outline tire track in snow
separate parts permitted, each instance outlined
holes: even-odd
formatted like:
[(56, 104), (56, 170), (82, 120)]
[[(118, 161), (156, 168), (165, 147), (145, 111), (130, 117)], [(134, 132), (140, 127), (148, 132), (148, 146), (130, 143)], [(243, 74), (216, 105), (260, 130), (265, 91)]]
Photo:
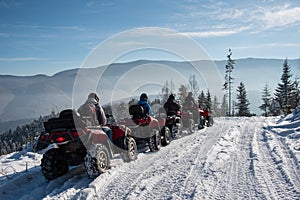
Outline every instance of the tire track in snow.
[[(245, 198), (249, 198), (249, 196), (253, 196), (253, 194), (248, 194), (254, 189), (249, 187), (249, 177), (247, 176), (248, 172), (248, 155), (249, 155), (247, 147), (251, 141), (250, 135), (244, 133), (249, 133), (249, 124), (244, 122), (239, 125), (232, 126), (232, 123), (229, 123), (231, 127), (228, 127), (227, 131), (224, 135), (232, 134), (231, 138), (231, 141), (228, 141), (229, 148), (231, 148), (227, 154), (229, 158), (222, 168), (220, 166), (220, 173), (216, 174), (216, 184), (213, 191), (210, 195), (210, 199), (223, 199), (227, 197), (230, 197), (234, 199)], [(233, 140), (235, 135), (238, 139)], [(251, 179), (250, 181), (251, 185), (253, 185)]]
[(211, 150), (216, 143), (222, 135), (225, 128), (224, 124), (220, 124), (216, 125), (216, 123), (212, 132), (209, 128), (205, 130), (205, 132), (207, 136), (201, 143), (205, 145), (201, 145), (196, 158), (195, 160), (195, 164), (191, 169), (187, 178), (186, 179), (184, 183), (184, 187), (180, 190), (180, 197), (189, 198), (193, 197), (192, 198), (196, 197), (199, 198), (204, 198), (207, 194), (204, 192), (206, 191), (204, 183), (202, 182), (203, 178), (208, 175), (203, 171), (203, 169), (207, 163), (207, 157), (208, 157)]
[[(295, 163), (293, 163), (290, 156), (286, 154), (276, 155), (275, 149), (281, 146), (280, 142), (276, 137), (276, 135), (272, 135), (268, 129), (266, 129), (258, 134), (257, 140), (258, 156), (258, 162), (256, 162), (254, 166), (255, 170), (255, 175), (263, 190), (268, 199), (286, 199), (288, 194), (289, 199), (300, 199), (299, 187), (295, 186), (294, 183), (299, 184), (298, 175), (299, 172), (295, 171)], [(281, 148), (279, 152), (284, 152)], [(289, 170), (290, 175), (286, 174)], [(283, 164), (287, 162), (289, 164)]]
[[(206, 136), (205, 137), (201, 131), (173, 141), (168, 147), (163, 147), (159, 152), (151, 153), (139, 154), (139, 159), (131, 163), (126, 163), (116, 169), (118, 175), (111, 179), (108, 184), (103, 185), (103, 187), (97, 191), (98, 198), (105, 199), (137, 199), (150, 199), (171, 198), (170, 193), (174, 197), (181, 195), (179, 190), (187, 183), (186, 179), (194, 174), (191, 170), (198, 163), (196, 158), (201, 154), (201, 150), (199, 154), (199, 148), (203, 146), (202, 142)], [(217, 141), (216, 135), (209, 133), (210, 137)], [(130, 168), (136, 173), (128, 173)], [(115, 187), (115, 183), (119, 183), (119, 187)]]
[[(165, 197), (164, 194), (168, 196), (174, 192), (174, 190), (178, 191), (177, 186), (181, 184), (186, 176), (187, 170), (193, 163), (189, 162), (194, 160), (190, 158), (186, 159), (188, 155), (194, 155), (190, 152), (194, 151), (195, 146), (191, 149), (192, 148), (183, 144), (190, 142), (192, 136), (197, 138), (198, 133), (191, 135), (187, 136), (174, 141), (168, 146), (163, 148), (159, 151), (150, 155), (146, 154), (143, 157), (139, 162), (144, 162), (144, 167), (143, 171), (139, 173), (134, 177), (130, 177), (126, 176), (126, 178), (130, 183), (129, 188), (125, 189), (125, 198), (128, 199), (149, 199), (147, 198), (156, 199), (159, 197)], [(152, 157), (149, 163), (148, 157), (150, 156)], [(124, 181), (122, 180), (119, 182), (124, 183)], [(125, 183), (124, 185), (129, 185)], [(171, 187), (173, 186), (177, 188)]]

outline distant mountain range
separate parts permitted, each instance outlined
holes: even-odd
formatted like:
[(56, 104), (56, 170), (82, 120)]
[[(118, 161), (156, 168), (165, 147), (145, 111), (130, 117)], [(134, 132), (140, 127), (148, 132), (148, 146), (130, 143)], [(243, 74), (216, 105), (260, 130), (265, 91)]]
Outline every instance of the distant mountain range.
[[(189, 76), (195, 74), (201, 90), (205, 92), (209, 89), (214, 96), (213, 88), (217, 87), (221, 88), (224, 81), (226, 60), (219, 61), (215, 61), (219, 75), (213, 70), (210, 61), (181, 62), (167, 61), (158, 61), (140, 60), (126, 63), (116, 63), (109, 66), (84, 69), (74, 69), (60, 72), (52, 76), (41, 75), (29, 76), (20, 76), (0, 75), (0, 123), (12, 121), (36, 118), (40, 116), (49, 114), (52, 110), (59, 111), (65, 108), (75, 107), (76, 109), (85, 99), (87, 94), (91, 91), (95, 91), (99, 92), (100, 98), (103, 103), (107, 103), (114, 100), (135, 95), (142, 91), (151, 93), (160, 92), (162, 86), (167, 80), (174, 83), (174, 88), (177, 93), (179, 84), (187, 83)], [(280, 81), (282, 70), (283, 59), (268, 59), (246, 58), (246, 59), (236, 59), (233, 73), (234, 81), (233, 91), (235, 92), (238, 84), (242, 81), (245, 85), (249, 100), (251, 104), (251, 111), (257, 114), (261, 114), (257, 107), (261, 104), (261, 91), (267, 82), (272, 92)], [(300, 76), (300, 59), (288, 60), (292, 70), (293, 77)], [(200, 71), (194, 70), (193, 65), (201, 66)], [(214, 87), (210, 82), (215, 79), (217, 84)]]

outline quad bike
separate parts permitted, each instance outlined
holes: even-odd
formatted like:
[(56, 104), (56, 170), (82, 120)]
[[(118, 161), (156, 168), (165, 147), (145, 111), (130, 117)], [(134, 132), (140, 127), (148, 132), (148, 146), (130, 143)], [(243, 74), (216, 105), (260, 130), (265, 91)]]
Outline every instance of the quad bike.
[(175, 139), (178, 134), (180, 134), (182, 126), (181, 121), (181, 111), (178, 111), (174, 112), (168, 112), (165, 117), (165, 127), (169, 127), (168, 128), (170, 131), (171, 139)]
[(182, 111), (181, 114), (181, 121), (183, 131), (184, 129), (188, 131), (189, 134), (191, 134), (195, 132), (195, 122), (193, 117), (193, 113), (191, 111), (187, 110), (186, 111)]
[(168, 146), (166, 145), (170, 144), (171, 140), (173, 139), (172, 135), (171, 130), (167, 125), (167, 119), (163, 114), (162, 110), (165, 110), (162, 108), (158, 110), (158, 116), (156, 116), (156, 118), (158, 121), (158, 126), (163, 128), (160, 129), (161, 139), (162, 146)]
[(204, 111), (203, 109), (199, 108), (199, 117), (198, 128), (199, 130), (204, 128), (205, 124), (205, 120)]
[[(81, 164), (85, 164), (84, 165), (89, 177), (95, 177), (104, 172), (110, 167), (110, 161), (115, 153), (120, 153), (119, 149), (114, 148), (107, 135), (103, 130), (101, 126), (91, 126), (90, 119), (81, 117), (76, 111), (69, 109), (60, 112), (59, 117), (50, 119), (44, 123), (45, 132), (42, 133), (39, 138), (36, 146), (36, 150), (46, 147), (46, 150), (41, 161), (41, 169), (42, 173), (47, 180), (52, 180), (67, 173), (69, 169), (69, 166), (73, 166)], [(121, 150), (123, 147), (122, 156), (123, 160), (127, 162), (136, 159), (136, 155), (134, 155), (129, 147), (134, 143), (126, 131), (115, 128), (119, 131), (117, 137), (121, 142), (121, 138), (123, 138), (124, 143), (119, 143)], [(113, 129), (114, 133), (118, 132)]]
[(107, 119), (107, 126), (110, 127), (113, 133), (112, 137), (113, 141), (113, 148), (115, 153), (120, 154), (124, 162), (129, 162), (137, 159), (137, 146), (135, 140), (131, 135), (131, 130), (127, 127), (123, 125), (117, 125), (117, 124), (113, 116), (114, 115), (106, 115)]
[(162, 144), (166, 144), (169, 143), (169, 136), (167, 139), (166, 135), (170, 135), (168, 129), (164, 129), (165, 131), (160, 132), (160, 121), (152, 117), (144, 115), (144, 110), (142, 106), (138, 105), (133, 105), (129, 107), (129, 113), (132, 117), (133, 118), (128, 118), (123, 120), (124, 125), (125, 125), (130, 128), (131, 132), (131, 135), (135, 140), (138, 145), (141, 144), (147, 144), (151, 152), (153, 152), (159, 150)]
[(208, 110), (207, 109), (203, 110), (204, 109), (199, 108), (199, 120), (198, 129), (202, 129), (206, 126), (209, 127), (213, 125), (213, 119)]

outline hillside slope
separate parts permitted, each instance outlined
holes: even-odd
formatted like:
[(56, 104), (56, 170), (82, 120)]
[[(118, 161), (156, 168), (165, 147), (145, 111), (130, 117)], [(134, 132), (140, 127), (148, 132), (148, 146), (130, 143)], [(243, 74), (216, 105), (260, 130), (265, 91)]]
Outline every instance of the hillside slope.
[[(187, 81), (191, 74), (196, 74), (190, 63), (184, 62), (160, 61), (153, 61), (141, 60), (127, 63), (118, 63), (110, 65), (103, 74), (101, 81), (99, 79), (103, 68), (96, 68), (86, 69), (81, 75), (80, 89), (76, 90), (81, 93), (76, 95), (78, 98), (74, 105), (73, 93), (74, 85), (76, 82), (77, 69), (63, 71), (52, 76), (41, 75), (24, 77), (0, 75), (0, 122), (13, 121), (23, 119), (32, 119), (40, 116), (47, 115), (53, 110), (57, 112), (68, 107), (75, 107), (80, 105), (85, 99), (87, 94), (92, 90), (97, 90), (101, 95), (101, 103), (108, 103), (113, 99), (110, 95), (112, 91), (121, 95), (119, 99), (126, 98), (121, 94), (130, 92), (130, 87), (136, 89), (147, 85), (154, 87), (156, 95), (161, 91), (161, 87), (155, 88), (160, 84), (161, 86), (167, 81), (173, 80), (179, 87), (181, 78), (178, 77), (183, 75)], [(249, 58), (247, 59), (237, 59), (232, 76), (235, 78), (233, 88), (235, 90), (241, 81), (244, 82), (250, 102), (251, 111), (258, 114), (260, 113), (258, 107), (261, 103), (261, 93), (265, 84), (267, 83), (272, 92), (280, 81), (282, 70), (283, 59), (261, 59)], [(200, 88), (205, 92), (209, 89), (213, 96), (212, 85), (207, 85), (207, 80), (217, 80), (213, 83), (218, 83), (217, 88), (221, 89), (224, 80), (226, 60), (222, 61), (215, 61), (219, 74), (213, 73), (208, 61), (196, 61), (201, 66), (202, 76), (205, 70), (207, 77), (196, 77)], [(136, 69), (136, 73), (143, 66), (147, 69), (157, 69), (153, 67), (155, 66), (162, 70), (154, 70), (146, 76), (151, 78), (149, 82), (144, 82), (145, 76), (141, 73), (137, 75), (132, 73), (132, 69)], [(299, 76), (300, 60), (289, 60), (294, 76)], [(115, 85), (126, 75), (128, 81), (120, 82), (120, 91), (116, 91)], [(147, 88), (146, 92), (153, 93), (151, 88)], [(139, 79), (141, 84), (134, 84)], [(171, 74), (177, 77), (170, 77)], [(130, 73), (132, 77), (127, 77)], [(220, 102), (222, 97), (218, 97)], [(172, 73), (175, 71), (179, 73)]]

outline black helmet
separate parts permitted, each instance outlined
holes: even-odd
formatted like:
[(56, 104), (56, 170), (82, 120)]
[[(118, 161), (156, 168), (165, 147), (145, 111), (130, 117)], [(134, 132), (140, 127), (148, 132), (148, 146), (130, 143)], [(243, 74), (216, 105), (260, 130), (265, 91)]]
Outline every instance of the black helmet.
[(175, 95), (174, 94), (170, 94), (169, 96), (169, 100), (172, 101), (175, 99)]
[(192, 96), (193, 94), (194, 93), (190, 92), (189, 91), (188, 96)]
[(140, 96), (140, 100), (148, 100), (148, 97), (146, 93), (142, 93)]
[(96, 93), (92, 92), (88, 95), (88, 98), (94, 98), (98, 103), (99, 99), (99, 98)]

